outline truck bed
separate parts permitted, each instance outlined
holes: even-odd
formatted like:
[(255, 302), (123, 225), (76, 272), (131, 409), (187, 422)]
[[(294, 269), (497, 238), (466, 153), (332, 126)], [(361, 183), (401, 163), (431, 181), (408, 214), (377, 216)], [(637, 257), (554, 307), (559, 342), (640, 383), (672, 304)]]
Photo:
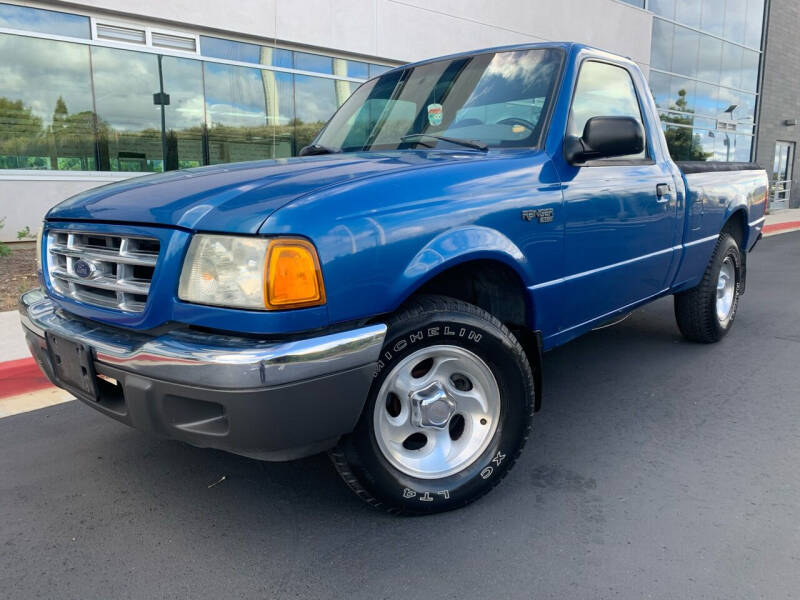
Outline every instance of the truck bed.
[(683, 174), (692, 174), (710, 172), (748, 171), (749, 170), (763, 170), (758, 164), (750, 162), (735, 162), (713, 161), (674, 161)]

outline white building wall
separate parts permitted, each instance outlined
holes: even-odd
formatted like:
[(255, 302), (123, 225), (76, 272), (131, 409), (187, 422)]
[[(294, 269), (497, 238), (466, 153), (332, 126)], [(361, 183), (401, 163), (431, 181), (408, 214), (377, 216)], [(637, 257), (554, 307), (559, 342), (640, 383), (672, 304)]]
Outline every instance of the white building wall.
[(253, 37), (402, 61), (415, 61), (448, 53), (506, 44), (546, 41), (574, 41), (589, 44), (630, 57), (643, 65), (647, 64), (650, 53), (651, 17), (649, 13), (617, 0), (230, 0), (142, 0), (132, 3), (128, 0), (88, 0), (68, 3), (92, 13), (100, 10), (152, 20), (166, 21), (174, 26), (191, 29), (201, 28)]
[[(508, 44), (548, 41), (573, 41), (590, 44), (631, 58), (647, 71), (650, 52), (652, 19), (650, 13), (617, 0), (147, 0), (90, 0), (66, 2), (23, 2), (18, 2), (98, 16), (105, 15), (119, 21), (167, 24), (172, 29), (256, 41), (266, 41), (401, 62), (414, 61), (450, 53)], [(96, 173), (78, 174), (53, 172), (41, 174), (35, 172), (9, 173), (0, 171), (0, 216), (6, 216), (5, 226), (0, 232), (0, 240), (13, 241), (18, 230), (26, 226), (36, 229), (46, 211), (59, 201), (83, 190), (126, 177), (122, 174)]]

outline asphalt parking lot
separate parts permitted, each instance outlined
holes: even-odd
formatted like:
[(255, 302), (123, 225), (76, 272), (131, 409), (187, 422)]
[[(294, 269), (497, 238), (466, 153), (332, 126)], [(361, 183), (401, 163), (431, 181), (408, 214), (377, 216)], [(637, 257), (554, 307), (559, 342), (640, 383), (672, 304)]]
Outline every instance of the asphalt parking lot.
[(369, 509), (350, 493), (323, 456), (285, 464), (269, 464), (153, 438), (109, 420), (76, 401), (0, 420), (0, 598), (33, 598), (586, 598), (797, 598), (800, 590), (800, 232), (764, 239), (750, 258), (748, 285), (732, 334), (715, 347), (684, 343), (675, 326), (670, 298), (645, 307), (617, 326), (597, 331), (546, 355), (544, 407), (522, 459), (498, 489), (465, 510), (428, 518), (397, 518)]

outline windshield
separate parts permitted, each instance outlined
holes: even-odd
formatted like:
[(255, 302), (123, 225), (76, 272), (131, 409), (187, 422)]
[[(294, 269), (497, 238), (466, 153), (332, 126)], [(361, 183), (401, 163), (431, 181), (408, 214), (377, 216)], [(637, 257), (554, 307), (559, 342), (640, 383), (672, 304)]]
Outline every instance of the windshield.
[(345, 152), (423, 147), (499, 148), (536, 146), (538, 142), (560, 69), (562, 52), (553, 48), (536, 49), (490, 53), (439, 61), (389, 72), (360, 86), (332, 118), (314, 143), (330, 152)]

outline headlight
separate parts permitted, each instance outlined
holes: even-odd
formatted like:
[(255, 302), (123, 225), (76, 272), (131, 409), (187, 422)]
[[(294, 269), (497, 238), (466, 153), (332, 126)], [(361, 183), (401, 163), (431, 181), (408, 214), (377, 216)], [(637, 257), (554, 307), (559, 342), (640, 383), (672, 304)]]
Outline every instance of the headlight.
[(43, 236), (45, 224), (42, 223), (36, 236), (36, 267), (38, 272), (42, 272), (42, 258), (43, 240)]
[(270, 239), (199, 234), (193, 237), (183, 266), (178, 293), (180, 299), (194, 303), (260, 310), (276, 310), (320, 305), (325, 303), (325, 294), (317, 254), (312, 244), (305, 240), (293, 238), (276, 238)]

